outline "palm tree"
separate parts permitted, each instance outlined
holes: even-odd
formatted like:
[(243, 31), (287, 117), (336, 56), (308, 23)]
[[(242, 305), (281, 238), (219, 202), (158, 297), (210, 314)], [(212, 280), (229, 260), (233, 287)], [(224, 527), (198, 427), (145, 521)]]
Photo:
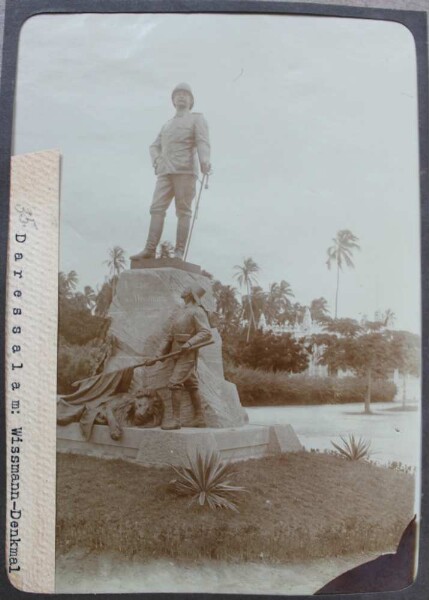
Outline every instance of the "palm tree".
[(304, 318), (306, 307), (298, 302), (295, 302), (290, 308), (288, 312), (288, 320), (292, 325), (296, 325), (302, 322)]
[(239, 304), (236, 297), (236, 289), (229, 285), (223, 285), (221, 283), (216, 295), (216, 308), (219, 313), (224, 317), (227, 323), (231, 321), (238, 308)]
[(75, 291), (78, 281), (78, 276), (76, 272), (77, 271), (71, 270), (67, 275), (66, 280), (67, 278), (67, 283), (70, 290), (71, 291)]
[(58, 275), (58, 294), (60, 299), (68, 297), (69, 291), (69, 289), (67, 283), (67, 277), (64, 272), (60, 271)]
[(95, 315), (106, 317), (113, 298), (112, 280), (108, 280), (106, 277), (106, 281), (102, 285), (101, 289), (97, 290), (95, 309), (94, 308)]
[(394, 324), (395, 324), (396, 316), (392, 309), (388, 308), (382, 315), (382, 317), (381, 317), (383, 321), (384, 327), (388, 328), (391, 327), (393, 328)]
[(244, 259), (243, 265), (235, 265), (234, 268), (236, 270), (234, 277), (238, 282), (240, 286), (245, 287), (247, 294), (247, 298), (250, 315), (247, 336), (247, 342), (249, 342), (251, 325), (253, 323), (255, 330), (256, 326), (252, 303), (252, 287), (257, 285), (256, 275), (260, 269), (253, 259), (249, 257)]
[(73, 270), (66, 274), (63, 272), (59, 272), (58, 291), (60, 298), (70, 298), (72, 294), (75, 290), (78, 282), (78, 277), (76, 271)]
[(289, 297), (294, 297), (290, 284), (284, 280), (279, 283), (281, 284), (275, 283), (270, 284), (268, 291), (265, 295), (264, 311), (264, 315), (269, 325), (273, 323), (281, 324), (281, 322), (290, 308), (291, 304)]
[(84, 293), (83, 293), (86, 303), (87, 307), (92, 311), (95, 305), (96, 301), (96, 294), (92, 287), (88, 285), (84, 287)]
[(284, 323), (284, 321), (288, 312), (289, 312), (292, 305), (290, 298), (294, 298), (294, 294), (290, 285), (287, 281), (281, 280), (277, 290), (279, 302), (279, 307), (282, 311), (277, 314), (277, 319), (279, 323), (282, 319)]
[(269, 285), (268, 293), (267, 291), (264, 308), (264, 315), (266, 319), (267, 324), (270, 325), (278, 319), (279, 314), (280, 310), (279, 295), (279, 287), (278, 283), (273, 283)]
[(282, 300), (288, 304), (290, 304), (289, 297), (294, 297), (294, 294), (290, 285), (287, 281), (281, 279), (278, 289), (279, 296)]
[(337, 277), (335, 303), (335, 319), (337, 319), (338, 298), (339, 284), (339, 275), (344, 263), (350, 268), (354, 268), (354, 264), (352, 260), (353, 249), (360, 249), (360, 247), (357, 243), (359, 239), (349, 230), (346, 229), (338, 231), (336, 237), (331, 240), (335, 243), (327, 249), (328, 258), (326, 262), (328, 269), (330, 269), (332, 263), (336, 263), (337, 267)]
[(159, 258), (171, 258), (174, 254), (174, 247), (172, 243), (168, 241), (164, 241), (160, 244), (159, 251)]
[(109, 259), (103, 262), (108, 265), (110, 271), (112, 282), (112, 289), (113, 295), (115, 294), (116, 286), (117, 281), (120, 273), (125, 268), (126, 262), (124, 251), (120, 246), (115, 246), (109, 250)]
[(247, 295), (242, 295), (242, 300), (243, 308), (242, 312), (243, 318), (249, 321), (251, 320), (256, 328), (262, 314), (265, 314), (266, 308), (267, 294), (260, 286), (256, 285), (257, 286), (251, 286), (251, 297), (249, 302)]
[(313, 321), (325, 322), (329, 317), (328, 301), (323, 297), (312, 300), (310, 307), (310, 311), (311, 315)]

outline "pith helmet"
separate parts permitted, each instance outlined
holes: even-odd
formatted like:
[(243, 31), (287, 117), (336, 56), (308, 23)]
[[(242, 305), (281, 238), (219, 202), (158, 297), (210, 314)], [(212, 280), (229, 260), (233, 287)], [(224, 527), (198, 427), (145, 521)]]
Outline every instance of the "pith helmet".
[(194, 98), (190, 85), (184, 82), (180, 83), (173, 89), (171, 97), (173, 101), (174, 94), (178, 91), (185, 91), (189, 93), (191, 97), (191, 104), (190, 109), (192, 109), (194, 105)]
[(192, 286), (189, 288), (191, 292), (195, 302), (197, 304), (202, 307), (201, 298), (205, 295), (206, 291), (206, 290), (200, 286), (194, 285), (196, 286)]

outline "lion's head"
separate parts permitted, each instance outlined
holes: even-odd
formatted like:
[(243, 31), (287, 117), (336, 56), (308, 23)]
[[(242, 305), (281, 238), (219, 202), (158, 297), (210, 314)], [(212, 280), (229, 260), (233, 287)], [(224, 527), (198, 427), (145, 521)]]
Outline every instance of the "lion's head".
[(155, 427), (161, 425), (164, 410), (162, 400), (154, 390), (143, 390), (138, 392), (134, 401), (133, 421), (135, 426), (150, 426)]

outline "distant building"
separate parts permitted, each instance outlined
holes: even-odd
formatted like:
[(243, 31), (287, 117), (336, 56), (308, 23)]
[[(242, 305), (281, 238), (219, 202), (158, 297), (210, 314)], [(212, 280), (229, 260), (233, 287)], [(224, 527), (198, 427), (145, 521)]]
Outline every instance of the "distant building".
[[(326, 333), (321, 323), (312, 319), (310, 309), (307, 305), (306, 307), (302, 321), (296, 320), (294, 324), (286, 323), (282, 325), (274, 324), (269, 326), (263, 313), (258, 321), (258, 329), (263, 332), (271, 332), (276, 335), (291, 334), (295, 339), (310, 338), (317, 334)], [(309, 365), (304, 374), (314, 377), (324, 377), (328, 376), (328, 367), (317, 363), (323, 353), (323, 347), (313, 343), (312, 350), (308, 353), (309, 359)]]
[[(283, 325), (268, 325), (265, 317), (262, 313), (258, 323), (258, 329), (263, 332), (271, 332), (276, 335), (290, 334), (296, 339), (308, 338), (309, 343), (311, 337), (318, 334), (333, 335), (341, 335), (337, 333), (330, 333), (325, 330), (322, 323), (313, 320), (311, 316), (310, 308), (306, 305), (304, 315), (301, 321), (296, 320), (294, 324), (286, 323)], [(420, 378), (409, 376), (401, 376), (396, 369), (391, 378), (397, 387), (396, 401), (402, 399), (404, 403), (406, 395), (413, 403), (419, 395)], [(327, 366), (318, 364), (320, 359), (323, 354), (325, 345), (312, 344), (311, 350), (308, 354), (309, 360), (309, 365), (304, 374), (313, 377), (327, 377), (329, 374)], [(394, 314), (387, 317), (381, 330), (394, 329), (395, 321)], [(340, 377), (353, 376), (353, 372), (349, 370), (345, 371), (339, 370), (336, 376)], [(383, 321), (383, 316), (379, 311), (374, 314), (374, 321)], [(361, 318), (361, 325), (367, 320), (365, 316)]]
[(326, 333), (321, 324), (317, 321), (313, 321), (311, 315), (310, 308), (306, 305), (303, 319), (300, 321), (296, 320), (294, 324), (286, 323), (281, 325), (277, 324), (268, 325), (264, 314), (261, 314), (258, 324), (258, 329), (264, 332), (271, 332), (277, 335), (288, 333), (292, 335), (296, 339), (305, 337), (309, 337), (315, 334)]

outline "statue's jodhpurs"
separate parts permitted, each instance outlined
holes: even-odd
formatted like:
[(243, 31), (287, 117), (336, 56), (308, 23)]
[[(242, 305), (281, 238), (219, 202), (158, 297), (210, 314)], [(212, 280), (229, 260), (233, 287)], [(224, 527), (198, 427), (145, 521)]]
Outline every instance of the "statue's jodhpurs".
[[(171, 397), (172, 417), (170, 420), (166, 420), (162, 425), (162, 429), (166, 430), (177, 429), (181, 429), (181, 424), (180, 420), (181, 388), (173, 388), (171, 391)], [(193, 408), (194, 413), (193, 418), (189, 425), (192, 427), (205, 427), (206, 423), (202, 412), (201, 397), (198, 388), (188, 388), (188, 390)]]
[(158, 176), (152, 203), (150, 210), (151, 216), (151, 221), (147, 240), (144, 252), (144, 257), (149, 258), (155, 256), (156, 249), (162, 234), (166, 212), (173, 198), (175, 199), (176, 214), (178, 218), (176, 238), (175, 256), (179, 258), (183, 258), (190, 227), (192, 215), (192, 202), (195, 196), (196, 190), (196, 175), (185, 173), (187, 174), (168, 174)]
[[(198, 377), (196, 372), (197, 354), (198, 351), (192, 350), (188, 350), (176, 359), (173, 371), (169, 379), (168, 387), (171, 392), (171, 397), (172, 419), (166, 421), (162, 426), (163, 429), (178, 429), (181, 427), (180, 420), (180, 402), (181, 390), (185, 389), (189, 394), (193, 408), (193, 419), (189, 426), (198, 427), (205, 427), (205, 420), (202, 411), (201, 400), (199, 389)], [(191, 338), (191, 335), (185, 334), (175, 334), (173, 344), (173, 351), (180, 349), (183, 344)]]

